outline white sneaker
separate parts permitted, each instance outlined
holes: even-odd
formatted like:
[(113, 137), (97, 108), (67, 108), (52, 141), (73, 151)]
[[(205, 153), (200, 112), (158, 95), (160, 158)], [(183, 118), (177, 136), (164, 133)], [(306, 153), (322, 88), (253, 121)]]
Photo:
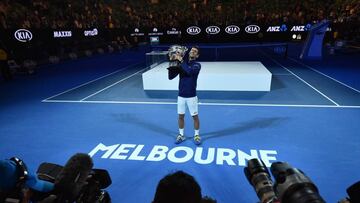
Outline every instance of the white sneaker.
[(175, 143), (178, 144), (186, 140), (186, 137), (183, 135), (179, 134), (176, 138), (176, 139)]

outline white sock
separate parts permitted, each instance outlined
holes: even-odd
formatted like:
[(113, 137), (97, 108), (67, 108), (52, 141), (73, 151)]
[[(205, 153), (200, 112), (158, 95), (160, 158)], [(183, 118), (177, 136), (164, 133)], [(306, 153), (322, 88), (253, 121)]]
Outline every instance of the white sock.
[(182, 129), (179, 128), (179, 134), (184, 135), (184, 128)]
[(199, 135), (199, 129), (197, 130), (195, 130), (195, 135)]

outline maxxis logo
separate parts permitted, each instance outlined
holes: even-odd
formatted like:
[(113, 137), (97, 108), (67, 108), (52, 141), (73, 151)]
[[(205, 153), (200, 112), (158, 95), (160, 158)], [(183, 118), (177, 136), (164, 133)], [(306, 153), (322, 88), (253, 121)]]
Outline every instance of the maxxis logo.
[(245, 29), (246, 32), (250, 34), (254, 34), (259, 32), (260, 31), (260, 27), (256, 25), (248, 25)]
[(28, 30), (24, 29), (19, 29), (14, 33), (14, 37), (19, 41), (22, 42), (26, 42), (31, 41), (31, 40), (33, 37), (32, 33)]
[(187, 30), (186, 30), (188, 34), (192, 35), (196, 35), (200, 33), (201, 31), (201, 29), (199, 27), (195, 26), (190, 26), (192, 27), (188, 27)]

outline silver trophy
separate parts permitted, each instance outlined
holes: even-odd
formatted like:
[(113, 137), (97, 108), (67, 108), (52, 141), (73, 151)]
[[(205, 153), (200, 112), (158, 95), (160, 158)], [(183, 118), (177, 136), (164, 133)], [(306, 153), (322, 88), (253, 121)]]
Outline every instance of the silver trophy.
[(179, 67), (181, 63), (181, 62), (175, 59), (176, 54), (177, 55), (179, 55), (183, 58), (185, 56), (187, 49), (188, 51), (187, 47), (178, 45), (173, 45), (169, 48), (168, 52), (169, 60), (169, 68), (175, 67)]

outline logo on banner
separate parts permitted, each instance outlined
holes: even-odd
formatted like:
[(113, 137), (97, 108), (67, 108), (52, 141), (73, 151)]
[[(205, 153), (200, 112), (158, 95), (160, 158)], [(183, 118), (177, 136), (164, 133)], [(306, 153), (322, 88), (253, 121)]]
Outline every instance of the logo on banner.
[(287, 31), (287, 26), (284, 24), (280, 26), (269, 26), (266, 32), (283, 32)]
[(305, 26), (293, 26), (291, 29), (292, 32), (301, 32), (305, 31)]
[(93, 30), (85, 30), (84, 32), (84, 36), (94, 36), (98, 35), (98, 31), (95, 27)]
[(142, 31), (141, 33), (139, 28), (135, 28), (134, 31), (134, 33), (131, 33), (130, 36), (144, 36), (145, 35)]
[(239, 32), (240, 30), (240, 28), (238, 26), (234, 25), (229, 25), (231, 26), (227, 26), (225, 29), (225, 32), (229, 34), (235, 34)]
[(280, 31), (284, 32), (287, 31), (287, 27), (285, 24), (281, 25), (280, 30)]
[(31, 41), (32, 37), (33, 37), (32, 33), (28, 30), (24, 29), (18, 29), (14, 34), (15, 37), (18, 41), (22, 42), (26, 42)]
[(311, 24), (308, 24), (304, 26), (303, 25), (297, 26), (293, 26), (291, 29), (292, 32), (302, 32), (310, 30), (311, 26)]
[(245, 29), (246, 32), (250, 34), (254, 34), (259, 32), (260, 31), (260, 27), (256, 25), (248, 25)]
[(58, 38), (71, 37), (72, 35), (72, 31), (55, 31), (53, 32), (54, 34), (54, 38)]
[(206, 28), (206, 32), (209, 34), (214, 35), (219, 33), (220, 32), (220, 28), (217, 26), (210, 26)]
[(158, 30), (155, 26), (152, 30), (152, 32), (148, 33), (149, 36), (153, 36), (156, 35), (154, 36), (159, 35), (163, 35), (163, 33), (162, 32), (158, 32)]
[(181, 34), (181, 31), (180, 31), (175, 28), (171, 28), (171, 30), (167, 30), (167, 34), (170, 35), (177, 35)]
[(187, 29), (187, 33), (191, 35), (196, 35), (200, 33), (201, 31), (202, 30), (198, 27), (196, 26), (192, 26), (188, 28)]
[(248, 160), (255, 158), (261, 159), (267, 167), (270, 167), (272, 162), (276, 161), (277, 150), (263, 150), (251, 149), (246, 151), (238, 149), (224, 148), (212, 148), (214, 147), (207, 148), (199, 147), (193, 148), (184, 146), (170, 147), (161, 145), (147, 146), (140, 144), (123, 144), (105, 145), (100, 143), (88, 153), (92, 157), (97, 156), (103, 159), (120, 160), (142, 161), (153, 162), (168, 161), (179, 164), (179, 163), (194, 162), (198, 164), (205, 165), (215, 164), (218, 165), (245, 166)]
[(266, 32), (280, 32), (280, 26), (269, 26)]

